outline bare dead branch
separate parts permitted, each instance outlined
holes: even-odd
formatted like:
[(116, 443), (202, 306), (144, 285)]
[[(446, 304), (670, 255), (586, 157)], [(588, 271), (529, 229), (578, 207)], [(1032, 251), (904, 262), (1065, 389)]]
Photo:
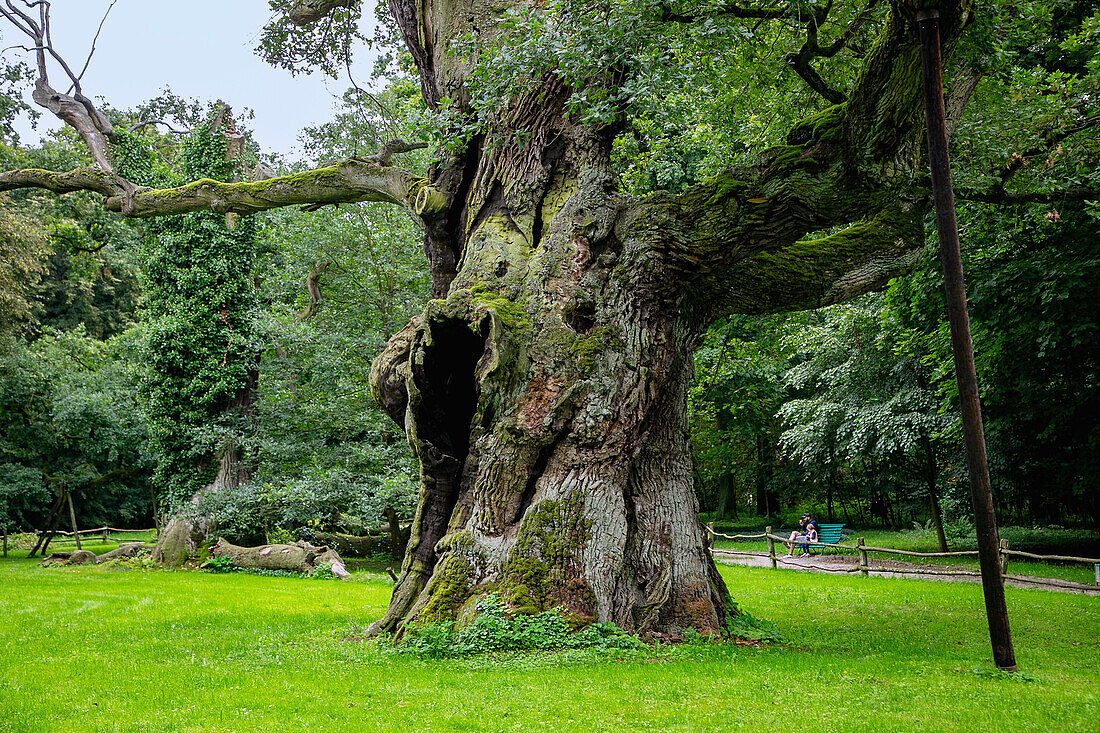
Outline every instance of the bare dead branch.
[(147, 126), (154, 125), (162, 125), (171, 133), (180, 135), (189, 134), (192, 130), (177, 130), (167, 121), (160, 119), (146, 119), (136, 123), (127, 128), (127, 132), (133, 133)]
[[(51, 4), (45, 0), (22, 3), (28, 10), (37, 7), (40, 15), (37, 20), (16, 6), (12, 0), (5, 0), (5, 6), (0, 8), (0, 14), (20, 31), (32, 39), (38, 70), (38, 76), (32, 96), (36, 104), (47, 109), (78, 132), (88, 146), (98, 166), (107, 173), (113, 171), (108, 154), (108, 140), (114, 139), (114, 131), (109, 121), (82, 92), (80, 80), (53, 46), (49, 12)], [(47, 64), (47, 55), (61, 67), (71, 81), (71, 95), (58, 92), (50, 86)]]
[[(113, 7), (117, 4), (118, 0), (113, 0), (105, 12), (100, 22), (91, 44), (88, 56), (80, 73), (77, 77), (77, 80), (82, 79), (89, 66), (96, 49), (96, 44), (107, 19)], [(71, 93), (74, 89), (71, 87), (69, 91)]]

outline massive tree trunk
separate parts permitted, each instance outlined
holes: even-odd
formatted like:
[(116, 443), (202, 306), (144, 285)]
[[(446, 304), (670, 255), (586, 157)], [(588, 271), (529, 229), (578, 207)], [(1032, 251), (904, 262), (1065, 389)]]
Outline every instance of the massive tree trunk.
[[(926, 192), (920, 187), (920, 55), (914, 23), (918, 0), (897, 0), (847, 99), (794, 126), (784, 145), (765, 151), (757, 165), (724, 173), (679, 195), (661, 193), (635, 200), (617, 193), (609, 152), (617, 123), (594, 127), (566, 114), (573, 89), (551, 70), (493, 110), (470, 141), (420, 179), (391, 165), (387, 156), (247, 185), (201, 181), (172, 191), (134, 189), (98, 172), (22, 171), (0, 175), (0, 189), (34, 185), (58, 191), (86, 188), (104, 193), (107, 206), (134, 217), (206, 208), (243, 213), (296, 203), (380, 200), (401, 203), (423, 223), (435, 300), (389, 343), (372, 367), (372, 390), (390, 415), (405, 427), (421, 469), (420, 498), (401, 574), (386, 614), (372, 629), (393, 631), (413, 621), (454, 617), (479, 595), (496, 591), (516, 611), (562, 608), (577, 621), (613, 621), (632, 631), (660, 634), (721, 630), (734, 606), (707, 550), (692, 485), (685, 404), (694, 350), (708, 325), (727, 313), (763, 313), (823, 306), (878, 288), (912, 266), (922, 245)], [(490, 44), (504, 33), (499, 21), (519, 3), (484, 4), (478, 0), (391, 0), (390, 7), (419, 71), (427, 105), (474, 119), (467, 78), (474, 66), (452, 43), (471, 34)], [(967, 17), (968, 1), (941, 7), (944, 40), (950, 45)], [(598, 86), (629, 72), (607, 70), (577, 84)], [(308, 1), (302, 17), (329, 3)]]
[[(730, 311), (756, 313), (824, 305), (880, 286), (910, 265), (921, 238), (921, 204), (903, 192), (914, 178), (919, 85), (908, 9), (894, 14), (869, 69), (849, 100), (791, 131), (786, 147), (769, 151), (757, 168), (726, 174), (681, 196), (658, 194), (637, 202), (618, 195), (608, 160), (614, 128), (577, 124), (564, 113), (571, 90), (551, 74), (500, 110), (484, 132), (434, 180), (448, 206), (426, 221), (426, 248), (434, 268), (436, 300), (390, 343), (371, 371), (375, 395), (407, 432), (421, 467), (421, 493), (408, 550), (387, 614), (371, 629), (391, 632), (412, 621), (452, 618), (479, 596), (492, 590), (518, 611), (560, 608), (579, 621), (612, 621), (631, 631), (675, 634), (686, 629), (719, 632), (733, 606), (708, 552), (692, 485), (685, 406), (694, 349), (713, 318)], [(393, 2), (394, 13), (416, 60), (428, 104), (463, 89), (464, 65), (445, 50), (466, 5), (439, 0), (426, 6)], [(843, 231), (808, 242), (805, 235), (838, 225)]]

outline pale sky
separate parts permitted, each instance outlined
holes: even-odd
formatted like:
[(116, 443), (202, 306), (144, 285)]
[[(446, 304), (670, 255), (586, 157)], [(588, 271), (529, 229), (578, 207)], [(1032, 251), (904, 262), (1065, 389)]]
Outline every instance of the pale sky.
[[(350, 85), (346, 78), (334, 81), (320, 74), (292, 77), (288, 72), (268, 66), (252, 52), (271, 13), (267, 0), (117, 0), (96, 43), (96, 51), (82, 81), (83, 92), (92, 99), (101, 97), (117, 108), (127, 108), (158, 95), (166, 86), (179, 96), (208, 100), (223, 99), (235, 108), (249, 107), (256, 113), (250, 125), (265, 154), (275, 152), (294, 159), (299, 130), (331, 119), (337, 100)], [(110, 0), (53, 0), (51, 14), (54, 46), (78, 74)], [(30, 145), (38, 140), (45, 126), (56, 128), (62, 123), (45, 111), (36, 133), (27, 124), (19, 128), (21, 139)], [(0, 17), (0, 49), (30, 41)], [(353, 71), (360, 86), (366, 86), (371, 66), (365, 49), (360, 49)], [(7, 62), (22, 58), (33, 66), (33, 57), (17, 48), (3, 52)], [(69, 84), (62, 71), (51, 71), (51, 84), (63, 92)], [(368, 2), (364, 22), (373, 22)]]

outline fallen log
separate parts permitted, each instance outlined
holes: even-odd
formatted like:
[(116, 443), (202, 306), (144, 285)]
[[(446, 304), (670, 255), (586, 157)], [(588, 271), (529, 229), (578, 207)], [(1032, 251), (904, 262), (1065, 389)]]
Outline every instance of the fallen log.
[(77, 550), (73, 551), (54, 552), (49, 556), (41, 561), (38, 565), (43, 566), (58, 564), (73, 565), (96, 564), (97, 556), (92, 552), (85, 550)]
[(310, 541), (330, 547), (342, 556), (363, 558), (370, 557), (382, 552), (391, 553), (389, 538), (378, 533), (365, 535), (353, 535), (309, 529), (308, 531), (299, 531), (298, 535), (302, 541)]
[(101, 563), (109, 560), (134, 558), (146, 550), (146, 545), (142, 542), (133, 542), (124, 544), (109, 552), (96, 556), (96, 562)]
[(210, 550), (211, 558), (224, 557), (230, 559), (235, 567), (280, 570), (304, 573), (311, 573), (319, 567), (327, 565), (335, 576), (343, 580), (350, 577), (344, 562), (338, 553), (326, 546), (315, 546), (303, 541), (287, 544), (272, 544), (253, 547), (240, 547), (227, 542), (220, 537)]
[(140, 542), (122, 544), (114, 550), (98, 555), (86, 550), (80, 550), (61, 552), (55, 552), (41, 562), (39, 566), (44, 566), (56, 564), (72, 565), (97, 564), (110, 560), (124, 558), (132, 558), (143, 552), (145, 548), (144, 543)]

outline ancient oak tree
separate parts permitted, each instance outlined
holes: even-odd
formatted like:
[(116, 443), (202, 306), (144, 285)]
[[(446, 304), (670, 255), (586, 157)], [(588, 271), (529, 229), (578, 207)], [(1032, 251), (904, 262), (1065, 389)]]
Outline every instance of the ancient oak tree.
[[(607, 620), (639, 633), (720, 632), (734, 607), (710, 556), (692, 485), (685, 401), (692, 374), (692, 353), (709, 323), (728, 313), (765, 313), (829, 305), (877, 288), (912, 266), (921, 243), (928, 196), (922, 180), (919, 51), (914, 19), (921, 1), (893, 0), (880, 13), (877, 39), (860, 53), (862, 68), (845, 93), (825, 88), (833, 105), (791, 127), (783, 145), (767, 149), (757, 161), (681, 191), (632, 198), (620, 192), (611, 165), (611, 147), (629, 100), (612, 92), (632, 81), (629, 63), (578, 79), (547, 69), (510, 85), (508, 95), (487, 109), (471, 93), (470, 37), (482, 45), (505, 42), (508, 24), (519, 13), (552, 12), (517, 2), (487, 3), (482, 0), (390, 1), (390, 9), (418, 72), (427, 107), (477, 124), (423, 176), (401, 169), (390, 156), (403, 146), (330, 167), (252, 183), (195, 182), (169, 191), (136, 187), (107, 170), (9, 172), (0, 176), (0, 187), (37, 186), (60, 192), (86, 188), (103, 194), (107, 207), (136, 218), (203, 209), (244, 214), (291, 204), (376, 200), (404, 206), (422, 225), (435, 296), (373, 362), (372, 387), (378, 402), (404, 427), (420, 465), (420, 497), (408, 548), (387, 614), (372, 628), (392, 631), (412, 620), (454, 617), (489, 590), (520, 612), (559, 608), (578, 623)], [(781, 19), (790, 9), (727, 3), (691, 13), (661, 3), (653, 6), (652, 23), (685, 23), (698, 16)], [(971, 12), (968, 1), (949, 0), (940, 4), (945, 43), (950, 49)], [(612, 101), (598, 116), (576, 112), (578, 94)], [(344, 3), (300, 2), (297, 9), (304, 23)], [(792, 62), (803, 77), (823, 86), (806, 59), (829, 55), (815, 43), (816, 54)], [(568, 15), (576, 6), (564, 2), (551, 11)]]

